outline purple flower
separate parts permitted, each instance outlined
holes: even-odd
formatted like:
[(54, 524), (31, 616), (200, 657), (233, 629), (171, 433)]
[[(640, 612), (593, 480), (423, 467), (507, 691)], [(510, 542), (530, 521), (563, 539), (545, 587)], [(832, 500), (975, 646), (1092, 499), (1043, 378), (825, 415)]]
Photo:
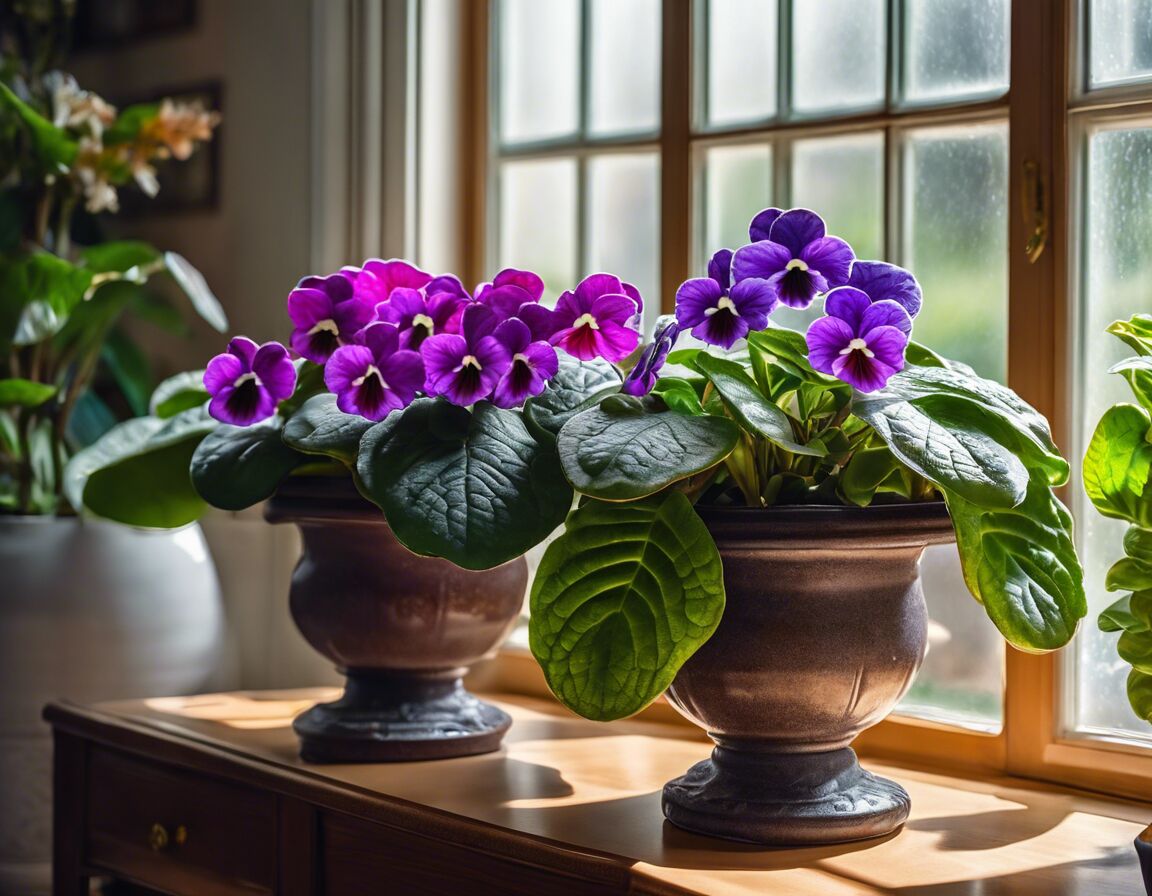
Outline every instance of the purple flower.
[(376, 421), (382, 420), (393, 410), (405, 407), (413, 401), (425, 378), (423, 363), (419, 352), (399, 348), (399, 331), (394, 324), (376, 322), (369, 325), (360, 333), (359, 344), (344, 346), (335, 351), (325, 367), (324, 377), (327, 388), (337, 395), (337, 406), (341, 411)]
[[(551, 328), (550, 342), (578, 359), (587, 361), (599, 356), (613, 363), (627, 357), (639, 344), (639, 334), (635, 328), (643, 302), (635, 287), (610, 274), (601, 273), (588, 276), (572, 291), (564, 291), (547, 320), (541, 315), (524, 318), (535, 335), (543, 329)], [(522, 309), (522, 316), (529, 309)]]
[(650, 344), (646, 346), (637, 363), (625, 379), (620, 391), (635, 396), (647, 395), (655, 385), (659, 371), (663, 366), (681, 330), (679, 322), (673, 318), (657, 329)]
[(814, 369), (835, 376), (865, 393), (882, 389), (890, 377), (904, 367), (904, 351), (908, 343), (912, 325), (911, 317), (902, 305), (895, 301), (886, 299), (873, 303), (867, 294), (857, 288), (847, 286), (830, 291), (825, 302), (825, 316), (812, 323), (807, 332), (809, 361)]
[(408, 262), (397, 259), (384, 260), (378, 259), (370, 259), (359, 269), (349, 269), (349, 273), (354, 280), (356, 296), (372, 308), (387, 300), (395, 289), (402, 287), (416, 289), (424, 287), (433, 279), (431, 275), (417, 268)]
[(908, 271), (895, 265), (880, 261), (862, 261), (858, 260), (853, 263), (848, 285), (864, 291), (873, 302), (888, 300), (896, 301), (914, 318), (922, 307), (922, 291), (914, 276)]
[(510, 359), (509, 365), (495, 385), (492, 399), (493, 403), (502, 408), (518, 407), (526, 398), (542, 393), (549, 379), (557, 373), (559, 362), (555, 348), (548, 341), (533, 341), (529, 327), (519, 319), (511, 318), (499, 324), (492, 335), (503, 347)]
[(432, 395), (443, 395), (452, 403), (463, 406), (470, 405), (490, 395), (511, 364), (511, 358), (506, 347), (492, 334), (498, 322), (496, 315), (487, 306), (476, 303), (466, 307), (462, 317), (460, 334), (444, 334), (432, 336), (424, 341), (420, 349), (426, 369), (425, 391)]
[(776, 291), (767, 280), (751, 277), (744, 279), (732, 286), (730, 277), (732, 253), (729, 249), (721, 249), (714, 254), (708, 265), (709, 277), (689, 279), (681, 285), (676, 294), (676, 317), (681, 327), (691, 327), (693, 335), (707, 343), (729, 348), (751, 330), (759, 330), (766, 326), (768, 316), (777, 305)]
[(204, 387), (212, 397), (209, 406), (209, 412), (215, 420), (240, 426), (248, 426), (274, 415), (279, 401), (290, 396), (295, 388), (296, 371), (285, 347), (278, 342), (269, 342), (259, 346), (247, 337), (235, 337), (229, 343), (227, 352), (216, 356), (208, 363), (203, 379)]
[(378, 321), (395, 324), (399, 330), (400, 347), (406, 349), (417, 349), (425, 339), (438, 333), (451, 332), (450, 324), (458, 318), (458, 313), (464, 300), (449, 292), (442, 292), (427, 296), (424, 290), (407, 287), (397, 287), (386, 302), (382, 302), (375, 307), (375, 316)]
[(538, 302), (543, 294), (544, 290), (544, 283), (538, 275), (530, 271), (508, 268), (499, 272), (490, 283), (479, 284), (475, 293), (476, 300), (484, 302), (489, 292), (508, 286), (514, 286), (523, 291), (528, 297), (526, 301)]
[(854, 254), (850, 246), (840, 238), (827, 236), (824, 222), (818, 215), (808, 209), (794, 209), (780, 213), (775, 209), (767, 209), (754, 219), (749, 233), (754, 237), (763, 234), (767, 223), (767, 236), (738, 250), (733, 261), (733, 271), (736, 282), (751, 278), (765, 279), (771, 284), (779, 301), (791, 307), (806, 308), (818, 294), (847, 283)]
[(356, 333), (372, 319), (372, 307), (354, 297), (352, 281), (343, 272), (327, 276), (304, 278), (288, 296), (288, 313), (295, 326), (290, 341), (293, 349), (300, 355), (318, 364), (323, 364), (339, 346), (351, 344)]

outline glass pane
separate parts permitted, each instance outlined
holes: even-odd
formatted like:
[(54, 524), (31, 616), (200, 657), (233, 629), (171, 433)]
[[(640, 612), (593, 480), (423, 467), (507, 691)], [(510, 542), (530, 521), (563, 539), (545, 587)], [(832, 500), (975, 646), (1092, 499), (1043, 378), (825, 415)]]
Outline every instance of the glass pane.
[(882, 257), (883, 229), (884, 138), (880, 131), (841, 137), (800, 140), (792, 145), (790, 206), (810, 208), (820, 214), (827, 223), (829, 233), (847, 240), (861, 258), (874, 259)]
[(950, 100), (965, 97), (1004, 93), (1008, 86), (1008, 45), (1010, 0), (905, 0), (904, 9), (907, 40), (905, 67), (905, 97), (912, 101)]
[(1098, 86), (1152, 78), (1152, 0), (1090, 0), (1088, 7), (1089, 51), (1089, 86)]
[[(1114, 320), (1148, 311), (1152, 303), (1152, 214), (1152, 124), (1141, 127), (1098, 131), (1089, 138), (1085, 189), (1084, 282), (1079, 304), (1079, 336), (1081, 347), (1077, 369), (1077, 410), (1073, 417), (1080, 425), (1074, 457), (1081, 457), (1098, 420), (1106, 408), (1119, 401), (1133, 402), (1133, 397), (1122, 377), (1106, 372), (1112, 364), (1134, 353), (1103, 329)], [(1149, 738), (1148, 723), (1139, 721), (1126, 700), (1125, 687), (1129, 666), (1116, 656), (1117, 633), (1101, 633), (1094, 622), (1099, 612), (1122, 595), (1103, 590), (1106, 569), (1122, 556), (1121, 540), (1126, 526), (1120, 521), (1102, 519), (1083, 496), (1082, 488), (1076, 483), (1078, 532), (1085, 572), (1090, 611), (1074, 643), (1072, 727), (1084, 730), (1138, 734)]]
[(581, 20), (579, 0), (500, 0), (498, 8), (498, 37), (500, 138), (504, 144), (576, 134), (579, 128), (579, 110), (580, 36)]
[(962, 724), (994, 732), (1002, 726), (1003, 696), (1004, 641), (982, 607), (972, 596), (964, 583), (956, 545), (928, 547), (921, 562), (922, 581), (929, 612), (928, 655), (911, 689), (897, 709), (898, 713)]
[(793, 5), (792, 36), (793, 58), (793, 108), (805, 113), (875, 106), (883, 102), (885, 94), (886, 27), (885, 4), (882, 0), (811, 0)]
[(546, 284), (546, 298), (553, 298), (574, 284), (576, 276), (576, 254), (577, 164), (574, 158), (504, 162), (500, 169), (498, 269), (509, 266), (530, 269), (538, 273)]
[(645, 334), (649, 331), (660, 311), (658, 283), (659, 170), (657, 153), (642, 153), (593, 156), (588, 163), (588, 197), (586, 230), (588, 250), (587, 272), (608, 271), (636, 285), (645, 301)]
[(755, 214), (772, 205), (772, 147), (767, 144), (710, 147), (704, 153), (703, 178), (703, 232), (697, 268), (701, 276), (712, 253), (721, 248), (737, 249), (748, 242), (748, 226)]
[[(594, 134), (656, 131), (659, 122), (660, 38), (660, 0), (592, 0), (590, 12), (591, 51), (589, 129)], [(552, 79), (558, 62), (552, 59), (538, 77), (542, 80)]]
[(777, 71), (777, 3), (760, 0), (708, 0), (705, 44), (707, 53), (706, 122), (711, 125), (722, 125), (767, 118), (776, 113)]
[(904, 262), (916, 275), (924, 289), (924, 309), (915, 321), (914, 339), (945, 356), (971, 365), (983, 376), (1003, 381), (1006, 376), (1007, 336), (1007, 126), (999, 123), (918, 130), (908, 133), (904, 149)]

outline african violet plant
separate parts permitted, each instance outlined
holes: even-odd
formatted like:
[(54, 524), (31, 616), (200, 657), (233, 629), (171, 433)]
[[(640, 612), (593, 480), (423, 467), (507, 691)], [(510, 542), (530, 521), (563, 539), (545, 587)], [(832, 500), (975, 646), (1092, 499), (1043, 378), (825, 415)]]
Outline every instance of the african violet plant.
[[(760, 509), (783, 504), (855, 505), (944, 499), (955, 523), (967, 584), (1008, 640), (1022, 650), (1047, 651), (1067, 643), (1085, 610), (1081, 570), (1071, 542), (1071, 519), (1051, 490), (1069, 475), (1044, 418), (1008, 389), (909, 341), (922, 293), (911, 273), (881, 262), (861, 261), (812, 211), (767, 209), (752, 221), (749, 246), (715, 253), (707, 277), (689, 280), (677, 292), (675, 318), (661, 320), (651, 343), (638, 352), (641, 296), (611, 274), (594, 274), (546, 308), (539, 276), (510, 268), (469, 294), (453, 276), (434, 277), (404, 262), (376, 260), (323, 277), (306, 277), (288, 298), (292, 348), (238, 338), (205, 371), (162, 384), (155, 417), (126, 423), (72, 463), (69, 487), (93, 512), (141, 525), (176, 525), (195, 518), (207, 502), (234, 510), (271, 495), (286, 476), (301, 472), (349, 474), (409, 549), (472, 568), (487, 568), (514, 558), (565, 526), (545, 554), (532, 588), (530, 644), (557, 696), (585, 716), (607, 720), (637, 711), (665, 690), (680, 666), (714, 631), (724, 608), (723, 570), (715, 544), (693, 504), (721, 504)], [(802, 334), (768, 320), (779, 306), (805, 308), (822, 295), (824, 314)], [(698, 346), (673, 350), (682, 330), (690, 330)]]
[(1099, 422), (1084, 457), (1083, 474), (1086, 492), (1101, 515), (1130, 523), (1123, 540), (1124, 556), (1109, 569), (1105, 582), (1106, 590), (1128, 592), (1101, 613), (1097, 623), (1104, 632), (1121, 632), (1115, 648), (1122, 659), (1132, 666), (1127, 681), (1127, 696), (1136, 715), (1152, 724), (1152, 416), (1152, 316), (1143, 314), (1109, 325), (1108, 332), (1118, 337), (1138, 354), (1114, 365), (1109, 372), (1123, 374), (1139, 404), (1121, 403), (1108, 408)]

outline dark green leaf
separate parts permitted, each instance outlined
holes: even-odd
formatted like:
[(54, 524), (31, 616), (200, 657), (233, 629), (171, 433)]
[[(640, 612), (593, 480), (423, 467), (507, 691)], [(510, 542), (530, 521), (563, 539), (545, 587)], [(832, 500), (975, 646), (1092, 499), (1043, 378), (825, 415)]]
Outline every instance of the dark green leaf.
[(136, 343), (122, 330), (115, 330), (107, 335), (101, 353), (101, 358), (107, 366), (133, 413), (139, 417), (148, 413), (149, 405), (149, 397), (153, 389), (153, 379), (148, 358)]
[(279, 413), (288, 418), (297, 411), (309, 399), (328, 390), (324, 381), (324, 366), (305, 359), (301, 358), (294, 361), (297, 379), (292, 395), (280, 404)]
[(1125, 631), (1120, 636), (1117, 642), (1116, 649), (1119, 656), (1137, 671), (1147, 675), (1152, 675), (1152, 633), (1145, 631)]
[(83, 299), (92, 277), (91, 273), (49, 253), (37, 252), (0, 260), (0, 323), (14, 326), (14, 331), (0, 332), (0, 345), (9, 339), (19, 345), (31, 345), (50, 337), (63, 327), (69, 314)]
[(565, 423), (576, 413), (594, 404), (596, 399), (619, 388), (621, 381), (619, 374), (611, 364), (601, 359), (581, 361), (561, 351), (558, 372), (549, 382), (544, 392), (527, 400), (524, 407), (525, 421), (535, 436), (553, 444), (557, 434)]
[(352, 466), (356, 460), (363, 435), (374, 426), (374, 422), (360, 416), (346, 414), (337, 408), (335, 395), (323, 393), (308, 399), (301, 408), (290, 416), (284, 430), (283, 440), (296, 450), (308, 454), (329, 456)]
[(674, 491), (625, 504), (588, 501), (569, 516), (564, 534), (549, 546), (535, 577), (531, 594), (530, 645), (554, 694), (571, 709), (589, 718), (606, 721), (637, 713), (666, 689), (682, 664), (713, 634), (724, 609), (723, 568), (712, 537), (683, 494)]
[(1108, 409), (1101, 418), (1090, 442), (1083, 462), (1083, 476), (1085, 490), (1097, 510), (1105, 516), (1127, 520), (1145, 528), (1152, 528), (1152, 495), (1149, 491), (1149, 478), (1152, 467), (1152, 447), (1147, 440), (1151, 421), (1147, 411), (1134, 405), (1120, 404)]
[(1127, 693), (1130, 704), (1137, 716), (1147, 722), (1152, 723), (1152, 676), (1134, 669), (1130, 673), (1127, 680)]
[(204, 369), (179, 373), (161, 382), (153, 392), (149, 401), (149, 413), (164, 420), (188, 409), (199, 407), (209, 400), (209, 395), (203, 384)]
[(63, 129), (59, 128), (18, 97), (6, 84), (0, 81), (0, 102), (13, 110), (23, 123), (27, 129), (45, 170), (53, 174), (57, 174), (72, 163), (77, 153), (78, 145)]
[(190, 467), (193, 485), (202, 498), (215, 507), (226, 510), (241, 510), (269, 498), (284, 479), (309, 458), (286, 445), (282, 438), (284, 418), (275, 416), (252, 426), (242, 427), (222, 424), (202, 440), (192, 456)]
[(1141, 528), (1137, 526), (1131, 526), (1125, 534), (1123, 542), (1124, 551), (1131, 557), (1152, 566), (1152, 530)]
[(1106, 574), (1105, 583), (1106, 591), (1140, 591), (1152, 588), (1152, 566), (1130, 557), (1125, 557), (1112, 565)]
[(189, 299), (197, 313), (210, 325), (219, 332), (224, 333), (228, 328), (227, 318), (221, 305), (208, 286), (202, 274), (184, 257), (174, 252), (164, 252), (165, 265), (177, 283)]
[(85, 267), (95, 273), (105, 273), (109, 272), (124, 273), (133, 268), (144, 267), (157, 261), (161, 255), (153, 246), (140, 241), (112, 241), (94, 245), (83, 250), (81, 256)]
[(56, 386), (20, 378), (0, 379), (0, 406), (18, 406), (31, 408), (40, 406), (55, 395), (57, 391)]
[(546, 538), (563, 520), (572, 503), (572, 493), (564, 479), (555, 450), (538, 442), (528, 431), (520, 413), (479, 401), (472, 412), (440, 400), (422, 399), (371, 428), (362, 440), (356, 469), (365, 495), (380, 506), (398, 539), (415, 553), (445, 558), (467, 569), (487, 569), (516, 558)]
[(880, 445), (856, 451), (840, 473), (839, 480), (840, 492), (846, 500), (859, 506), (869, 506), (875, 495), (887, 483), (897, 480), (903, 480), (900, 474), (903, 468), (886, 446)]
[[(658, 395), (668, 408), (683, 414), (694, 415), (700, 415), (704, 413), (700, 398), (700, 394), (693, 382), (682, 378), (661, 376), (657, 381), (653, 390), (653, 394)], [(707, 382), (701, 379), (700, 383)]]
[[(165, 331), (178, 335), (187, 335), (189, 328), (183, 316), (166, 297), (149, 289), (137, 288), (133, 295), (129, 310), (134, 317), (153, 325)], [(98, 295), (106, 291), (102, 289)]]
[(1107, 327), (1107, 332), (1118, 337), (1138, 353), (1143, 356), (1152, 356), (1152, 315), (1144, 314), (1137, 314), (1127, 321), (1117, 320)]
[(631, 500), (655, 493), (673, 483), (718, 464), (734, 449), (741, 432), (731, 419), (712, 415), (690, 416), (669, 410), (655, 410), (652, 403), (621, 394), (604, 399), (598, 407), (583, 412), (570, 419), (559, 434), (557, 445), (568, 480), (582, 493), (610, 501)]
[(117, 418), (105, 402), (89, 389), (86, 389), (75, 403), (67, 425), (67, 436), (71, 445), (77, 448), (85, 448), (93, 444), (118, 423)]
[(1130, 604), (1132, 594), (1126, 594), (1103, 611), (1098, 618), (1098, 626), (1101, 631), (1110, 632), (1129, 630), (1136, 631), (1147, 630), (1147, 626), (1132, 614)]

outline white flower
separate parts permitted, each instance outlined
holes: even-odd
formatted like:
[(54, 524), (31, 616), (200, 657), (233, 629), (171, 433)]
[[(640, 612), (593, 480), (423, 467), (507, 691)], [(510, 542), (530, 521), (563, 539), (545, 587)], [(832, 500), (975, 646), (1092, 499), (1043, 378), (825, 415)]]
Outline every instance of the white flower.
[(68, 127), (80, 130), (88, 130), (91, 135), (97, 139), (101, 138), (105, 127), (115, 119), (115, 108), (103, 100), (99, 95), (79, 88), (73, 76), (66, 73), (55, 71), (45, 76), (46, 83), (52, 91), (53, 105), (53, 123), (58, 127)]

